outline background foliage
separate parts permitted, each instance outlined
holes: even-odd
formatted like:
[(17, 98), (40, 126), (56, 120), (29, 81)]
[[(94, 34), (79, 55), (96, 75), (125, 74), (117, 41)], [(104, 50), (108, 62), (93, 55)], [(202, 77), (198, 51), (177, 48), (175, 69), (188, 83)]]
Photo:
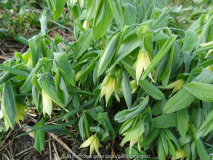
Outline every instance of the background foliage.
[[(44, 9), (42, 15), (29, 12), (30, 8), (34, 10), (38, 4), (33, 1), (27, 4), (23, 1), (18, 2), (12, 7), (11, 3), (7, 1), (0, 2), (2, 7), (11, 12), (2, 14), (3, 25), (1, 37), (13, 36), (17, 40), (29, 46), (28, 50), (23, 55), (19, 52), (14, 53), (14, 58), (4, 62), (0, 67), (4, 74), (0, 77), (1, 103), (1, 115), (4, 119), (5, 129), (14, 128), (14, 124), (24, 120), (25, 112), (35, 105), (40, 116), (39, 122), (34, 127), (28, 126), (35, 134), (35, 147), (39, 152), (43, 149), (46, 132), (69, 135), (83, 148), (91, 146), (90, 155), (95, 148), (96, 153), (101, 154), (98, 148), (116, 138), (125, 150), (127, 155), (149, 155), (163, 159), (169, 158), (176, 159), (211, 159), (213, 151), (213, 93), (212, 55), (213, 47), (213, 26), (212, 1), (206, 1), (174, 2), (154, 0), (150, 1), (140, 0), (135, 1), (117, 0), (106, 0), (68, 1), (64, 0), (58, 1), (47, 0), (38, 6)], [(49, 32), (55, 25), (68, 31), (75, 37), (75, 41), (68, 41), (60, 36), (50, 37)], [(37, 26), (41, 26), (40, 32), (29, 39), (23, 37), (29, 30), (25, 24)], [(66, 126), (71, 125), (80, 136), (80, 141)], [(59, 113), (54, 109), (60, 109)]]

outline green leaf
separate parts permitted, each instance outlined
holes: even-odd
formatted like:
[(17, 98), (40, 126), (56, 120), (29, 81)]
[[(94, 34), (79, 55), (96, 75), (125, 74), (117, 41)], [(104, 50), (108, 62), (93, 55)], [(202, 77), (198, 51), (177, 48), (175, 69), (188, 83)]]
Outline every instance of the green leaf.
[(124, 133), (129, 131), (127, 130), (132, 130), (130, 129), (134, 128), (135, 124), (136, 124), (138, 117), (134, 117), (136, 118), (130, 119), (124, 122), (119, 131), (119, 134), (123, 134)]
[(133, 129), (126, 134), (122, 141), (120, 145), (122, 145), (128, 141), (139, 138), (140, 135), (145, 131), (144, 122), (145, 121), (139, 121)]
[(190, 53), (192, 52), (196, 45), (198, 40), (197, 35), (197, 33), (193, 31), (187, 30), (186, 35), (185, 34), (182, 50), (182, 52), (184, 52), (188, 51)]
[(122, 92), (126, 102), (128, 108), (131, 108), (132, 101), (132, 97), (130, 83), (129, 79), (125, 71), (123, 71), (123, 75), (122, 82), (121, 81)]
[(40, 20), (41, 28), (41, 35), (43, 36), (47, 36), (47, 12), (44, 12), (39, 20)]
[(106, 127), (109, 132), (110, 136), (110, 139), (112, 139), (116, 137), (116, 135), (112, 125), (108, 116), (106, 112), (104, 113), (98, 113), (97, 117), (97, 121), (101, 124)]
[(144, 140), (141, 144), (141, 147), (146, 146), (151, 144), (160, 133), (160, 129), (156, 128), (154, 128), (151, 132), (150, 131)]
[(1, 109), (5, 119), (11, 128), (13, 129), (15, 124), (16, 117), (17, 111), (16, 106), (15, 99), (13, 91), (13, 87), (10, 81), (8, 81), (10, 80), (6, 81), (4, 85), (2, 97), (1, 104)]
[(113, 36), (109, 43), (103, 52), (99, 61), (98, 68), (98, 76), (100, 76), (104, 71), (111, 61), (112, 58), (115, 52), (116, 44), (117, 41), (119, 36), (120, 36), (120, 34), (116, 34), (118, 35)]
[[(165, 106), (164, 111), (166, 113), (171, 113), (182, 109), (187, 107), (194, 101), (195, 97), (194, 95), (189, 92), (184, 88), (183, 87), (180, 91), (171, 98), (168, 101)], [(213, 81), (213, 77), (212, 73), (205, 69), (203, 69), (203, 71), (193, 80), (194, 82), (207, 83), (212, 83)]]
[(51, 97), (52, 100), (60, 106), (63, 107), (65, 107), (65, 105), (62, 101), (60, 98), (59, 100), (59, 98), (54, 87), (49, 83), (46, 76), (45, 75), (41, 75), (41, 76), (38, 80), (38, 82), (40, 86), (45, 92), (49, 97)]
[(209, 32), (209, 27), (210, 29), (213, 18), (213, 15), (211, 15), (208, 19), (207, 21), (203, 27), (202, 31), (199, 37), (199, 38), (197, 45), (198, 48), (198, 45), (202, 43), (203, 41), (205, 44), (206, 40), (204, 40), (205, 34)]
[(29, 44), (28, 39), (21, 34), (18, 34), (14, 36), (14, 39), (19, 42), (27, 46), (29, 46)]
[(85, 110), (83, 113), (84, 120), (84, 124), (85, 126), (84, 127), (86, 131), (87, 137), (88, 139), (90, 136), (90, 132), (89, 127), (90, 129), (89, 124), (85, 111), (86, 112)]
[(27, 78), (28, 76), (29, 75), (25, 72), (20, 71), (19, 69), (13, 68), (6, 66), (5, 66), (1, 64), (0, 65), (0, 69), (7, 71), (21, 77)]
[(32, 83), (31, 81), (34, 75), (38, 73), (42, 66), (48, 63), (49, 61), (49, 59), (47, 58), (43, 58), (41, 59), (40, 59), (36, 65), (36, 66), (30, 73), (24, 83), (19, 89), (20, 93), (26, 93), (32, 90)]
[(141, 103), (133, 108), (128, 109), (124, 110), (123, 110), (115, 115), (114, 119), (120, 123), (132, 118), (136, 117), (138, 115), (144, 110), (147, 105), (149, 100), (149, 96), (147, 96)]
[(143, 25), (137, 29), (137, 34), (140, 39), (141, 39), (144, 49), (150, 53), (152, 56), (153, 44), (152, 40), (153, 32), (149, 29), (148, 25)]
[(84, 30), (80, 36), (75, 46), (75, 48), (74, 55), (73, 55), (75, 60), (79, 58), (89, 47), (93, 39), (93, 31), (90, 29), (86, 29), (88, 30)]
[(32, 61), (32, 67), (35, 67), (38, 61), (41, 56), (41, 53), (38, 51), (41, 49), (39, 45), (38, 44), (39, 39), (40, 41), (39, 36), (35, 36), (30, 39), (29, 40), (30, 55), (30, 59), (32, 59), (29, 61)]
[(180, 151), (181, 151), (180, 146), (180, 145), (177, 139), (174, 135), (171, 130), (167, 129), (164, 129), (164, 131), (168, 137), (168, 138), (174, 142), (176, 146), (179, 150)]
[(166, 138), (163, 133), (164, 132), (161, 132), (160, 137), (159, 137), (163, 145), (164, 151), (167, 156), (168, 154), (168, 150), (169, 152), (168, 148), (168, 144)]
[(212, 84), (208, 84), (196, 82), (193, 82), (186, 84), (183, 86), (185, 89), (196, 97), (204, 101), (209, 102), (213, 102), (213, 86)]
[(213, 126), (213, 111), (211, 111), (208, 115), (206, 119), (202, 125), (200, 127), (197, 133), (197, 137), (203, 137), (207, 135), (211, 130), (212, 132)]
[(187, 130), (189, 118), (188, 112), (186, 108), (178, 111), (177, 112), (177, 120), (178, 130), (182, 137), (185, 137)]
[(96, 0), (87, 0), (87, 18), (88, 20), (92, 19), (95, 15), (95, 14), (97, 7), (98, 4)]
[(71, 65), (68, 60), (66, 53), (60, 53), (54, 52), (54, 56), (56, 63), (57, 67), (58, 67), (63, 71), (66, 76), (68, 81), (71, 85), (75, 86), (75, 77), (73, 73), (73, 71), (71, 67)]
[(111, 0), (107, 1), (109, 2), (111, 9), (113, 13), (113, 15), (115, 19), (118, 26), (118, 28), (121, 28), (119, 29), (123, 28), (124, 21), (124, 17), (123, 17), (122, 13), (118, 0)]
[[(39, 151), (41, 153), (42, 150), (44, 146), (45, 140), (45, 131), (41, 130), (35, 130), (34, 133), (35, 140), (34, 145), (35, 149)], [(40, 127), (45, 125), (45, 120), (43, 117), (36, 125), (36, 127)]]
[(87, 140), (86, 139), (86, 133), (84, 125), (84, 116), (82, 115), (79, 120), (79, 126), (80, 136), (81, 136), (83, 141)]
[[(163, 93), (156, 87), (152, 84), (146, 80), (141, 80), (140, 78), (139, 83), (140, 87), (152, 97), (155, 99), (160, 100), (165, 98)], [(136, 74), (134, 69), (125, 62), (122, 62), (122, 64), (123, 64), (125, 68), (132, 77), (136, 80)]]
[(158, 140), (157, 145), (158, 143), (157, 150), (159, 160), (166, 160), (166, 157), (165, 152), (163, 146), (163, 144), (160, 138), (158, 138)]
[(164, 113), (171, 113), (182, 109), (187, 107), (192, 103), (195, 98), (195, 96), (194, 96), (185, 89), (184, 88), (182, 89), (176, 94), (171, 98), (169, 99), (164, 108)]
[(116, 66), (114, 65), (116, 65), (121, 61), (127, 56), (141, 44), (141, 40), (140, 40), (134, 30), (134, 33), (124, 37), (124, 39), (122, 43), (121, 44), (120, 49), (119, 49), (117, 54), (115, 58), (115, 61), (109, 70), (110, 70)]
[(91, 61), (89, 66), (80, 74), (79, 79), (81, 79), (85, 77), (87, 75), (92, 72), (95, 67), (95, 65), (97, 61), (99, 58), (99, 56), (98, 56)]
[(63, 104), (67, 105), (69, 102), (69, 96), (67, 87), (65, 82), (62, 76), (61, 77), (59, 71), (55, 76), (55, 81), (56, 91), (58, 95), (58, 97), (62, 100)]
[(176, 113), (173, 113), (169, 114), (164, 114), (153, 119), (153, 127), (158, 128), (165, 128), (176, 127), (177, 125), (177, 115)]
[(172, 65), (173, 57), (173, 48), (172, 48), (169, 55), (166, 57), (165, 58), (162, 62), (161, 64), (163, 65), (162, 68), (160, 67), (159, 66), (158, 73), (160, 68), (161, 70), (160, 69), (161, 74), (160, 72), (159, 77), (158, 79), (162, 81), (163, 88), (164, 86), (165, 88), (168, 84), (169, 79), (170, 77)]
[(129, 26), (134, 24), (136, 20), (136, 14), (137, 16), (136, 8), (135, 6), (129, 3), (125, 3), (122, 7), (122, 9), (124, 13), (124, 25), (128, 25)]
[(110, 6), (108, 2), (108, 0), (102, 0), (98, 3), (100, 3), (100, 7), (98, 7), (94, 20), (93, 33), (93, 39), (96, 40), (102, 37), (106, 32), (109, 27), (112, 20), (113, 16)]
[(176, 155), (175, 148), (171, 141), (170, 142), (169, 138), (167, 138), (168, 147), (169, 151), (170, 154), (175, 157)]
[(172, 36), (171, 40), (170, 37), (161, 49), (157, 54), (152, 60), (150, 64), (143, 74), (142, 75), (141, 79), (143, 79), (141, 80), (145, 79), (148, 75), (154, 68), (163, 58), (169, 50), (173, 44), (177, 37), (176, 35), (172, 35)]
[(40, 125), (35, 127), (26, 126), (26, 128), (32, 129), (35, 130), (44, 130), (57, 129), (68, 126), (69, 125), (71, 125), (76, 123), (80, 120), (78, 119), (78, 118), (65, 123), (56, 125), (47, 125), (43, 124), (41, 127)]
[(63, 12), (66, 1), (67, 0), (60, 0), (62, 1), (56, 0), (47, 0), (48, 6), (50, 9), (53, 15), (55, 21), (60, 18), (60, 17)]
[(43, 107), (41, 94), (39, 93), (38, 89), (34, 86), (33, 85), (32, 91), (32, 95), (34, 103), (39, 113), (41, 113)]
[(191, 126), (192, 128), (194, 138), (194, 142), (195, 142), (196, 149), (201, 160), (209, 160), (208, 154), (201, 140), (199, 139), (201, 138), (197, 138), (196, 133), (197, 135), (197, 132), (194, 126), (193, 125)]
[(134, 111), (126, 115), (125, 119), (123, 120), (127, 120), (135, 117), (141, 113), (145, 108), (147, 105), (149, 101), (149, 96), (147, 96), (138, 106), (138, 108)]

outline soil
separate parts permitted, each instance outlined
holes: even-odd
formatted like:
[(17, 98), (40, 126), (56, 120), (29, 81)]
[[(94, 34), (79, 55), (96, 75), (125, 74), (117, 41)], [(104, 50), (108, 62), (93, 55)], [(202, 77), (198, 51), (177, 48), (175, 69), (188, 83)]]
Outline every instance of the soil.
[[(26, 118), (22, 125), (22, 126), (16, 125), (14, 129), (15, 130), (9, 130), (5, 135), (5, 136), (0, 144), (0, 160), (4, 160), (6, 156), (9, 160), (50, 160), (50, 146), (48, 145), (51, 145), (51, 155), (53, 160), (57, 160), (56, 152), (57, 152), (61, 160), (64, 159), (74, 160), (77, 158), (74, 158), (72, 154), (67, 151), (62, 145), (57, 142), (54, 138), (50, 137), (48, 133), (46, 133), (46, 139), (44, 148), (40, 154), (34, 147), (34, 139), (28, 134), (26, 134), (26, 131), (23, 126), (25, 125), (31, 124), (33, 122), (29, 122), (30, 117)], [(58, 134), (59, 139), (61, 139), (76, 155), (81, 156), (82, 159), (88, 159), (87, 156), (89, 156), (89, 148), (81, 149), (79, 149), (80, 146), (71, 138), (67, 136), (59, 135)], [(121, 141), (119, 137), (116, 140), (106, 144), (99, 148), (100, 150), (101, 155), (109, 156), (114, 154), (115, 153), (121, 155), (125, 153), (123, 149), (117, 145), (120, 143), (117, 141)], [(56, 149), (54, 149), (53, 144), (54, 143), (55, 143)], [(93, 156), (97, 156), (95, 152), (93, 152)], [(18, 137), (16, 136), (23, 134), (25, 135)], [(79, 135), (75, 134), (79, 139), (80, 139)], [(89, 158), (92, 159), (100, 159), (98, 158)], [(112, 158), (107, 158), (110, 159)]]

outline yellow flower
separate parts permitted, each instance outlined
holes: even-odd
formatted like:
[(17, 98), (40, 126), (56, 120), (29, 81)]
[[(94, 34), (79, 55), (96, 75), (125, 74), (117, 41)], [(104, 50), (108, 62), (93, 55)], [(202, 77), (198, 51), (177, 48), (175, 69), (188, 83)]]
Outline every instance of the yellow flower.
[(133, 80), (130, 82), (131, 90), (131, 94), (132, 94), (136, 91), (139, 86), (139, 84), (138, 86), (135, 80)]
[(208, 71), (213, 72), (213, 65), (211, 65), (207, 67), (204, 69), (210, 70)]
[(26, 65), (28, 66), (26, 67), (32, 68), (33, 67), (32, 60), (31, 56), (30, 56)]
[(7, 130), (8, 130), (10, 126), (8, 121), (7, 118), (5, 118), (1, 110), (0, 111), (0, 119), (4, 117), (4, 122), (6, 129)]
[(80, 4), (81, 9), (82, 8), (84, 4), (84, 0), (79, 0)]
[[(78, 0), (70, 0), (70, 3), (73, 7), (77, 2)], [(84, 2), (84, 0), (79, 0), (80, 6), (82, 9)]]
[(76, 75), (75, 80), (78, 81), (81, 74), (81, 69)]
[(10, 126), (9, 123), (5, 117), (4, 119), (6, 130), (8, 130)]
[(23, 55), (23, 59), (26, 64), (27, 67), (32, 68), (33, 66), (32, 62), (32, 58), (30, 50), (29, 50), (24, 54)]
[(118, 102), (120, 102), (120, 100), (117, 93), (120, 93), (120, 91), (117, 79), (116, 77), (106, 77), (103, 83), (104, 84), (101, 89), (101, 91), (100, 100), (105, 94), (106, 104), (107, 106), (107, 103), (113, 92), (115, 92), (115, 96)]
[[(27, 107), (19, 103), (16, 103), (17, 112), (16, 115), (15, 119), (17, 120), (15, 120), (20, 126), (20, 121), (18, 120), (22, 120), (23, 121), (24, 120), (24, 116), (26, 116), (25, 110), (26, 108)], [(8, 121), (7, 118), (4, 118), (4, 119), (6, 130), (8, 130), (10, 126)], [(0, 111), (0, 119), (4, 117), (3, 113)]]
[[(150, 64), (150, 59), (151, 59), (148, 52), (146, 50), (142, 49), (139, 52), (137, 59), (133, 66), (133, 67), (136, 71), (136, 80), (138, 85), (138, 82), (144, 70), (145, 71), (147, 69)], [(150, 77), (153, 82), (154, 82), (153, 77), (152, 79), (151, 71), (148, 76)]]
[(45, 116), (46, 112), (51, 118), (52, 106), (52, 101), (50, 97), (48, 96), (44, 90), (42, 90), (42, 97), (43, 109), (43, 113)]
[(100, 40), (99, 44), (101, 48), (104, 48), (104, 43), (103, 38), (100, 38)]
[(187, 160), (188, 160), (188, 158), (184, 150), (182, 149), (181, 148), (181, 152), (178, 150), (176, 150), (175, 154), (175, 158), (173, 155), (171, 160), (174, 160), (181, 159), (181, 160), (185, 158), (186, 156), (187, 158)]
[(26, 106), (22, 105), (24, 104), (16, 103), (17, 112), (16, 117), (16, 121), (20, 126), (20, 121), (19, 120), (23, 121), (24, 120), (24, 116), (26, 116), (25, 109), (27, 109)]
[(124, 136), (125, 134), (125, 136), (120, 145), (122, 146), (128, 141), (130, 141), (130, 153), (131, 155), (131, 150), (135, 143), (139, 143), (136, 145), (138, 145), (138, 149), (139, 151), (141, 150), (140, 145), (140, 144), (143, 140), (143, 134), (145, 130), (144, 126), (144, 122), (143, 121), (139, 121), (133, 129), (127, 132), (125, 132)]
[(90, 25), (88, 21), (86, 19), (83, 24), (83, 28), (86, 29), (90, 29)]
[(70, 3), (72, 6), (76, 4), (77, 0), (70, 0)]
[(1, 110), (0, 111), (0, 119), (3, 118), (3, 114)]
[(184, 80), (183, 79), (179, 79), (174, 82), (166, 86), (165, 89), (169, 89), (173, 88), (172, 94), (170, 95), (172, 95), (179, 90), (180, 90), (184, 83)]
[(99, 156), (100, 155), (99, 148), (100, 146), (101, 148), (101, 145), (99, 139), (96, 135), (93, 135), (83, 143), (79, 148), (84, 148), (90, 146), (90, 156), (94, 150), (94, 148), (96, 152)]

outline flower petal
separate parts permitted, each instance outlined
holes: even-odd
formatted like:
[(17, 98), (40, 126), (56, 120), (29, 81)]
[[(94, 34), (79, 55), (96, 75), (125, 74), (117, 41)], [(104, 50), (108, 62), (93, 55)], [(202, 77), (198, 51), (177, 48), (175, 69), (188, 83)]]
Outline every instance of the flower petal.
[(142, 53), (140, 52), (138, 56), (138, 60), (136, 68), (136, 75), (137, 85), (138, 83), (138, 82), (140, 78), (143, 71), (144, 65), (143, 64), (142, 57)]
[(106, 95), (105, 93), (106, 104), (107, 106), (108, 101), (111, 96), (112, 95), (114, 86), (113, 85), (114, 81), (113, 83), (114, 80), (111, 78), (106, 88)]
[(43, 108), (43, 112), (46, 113), (51, 117), (52, 107), (52, 101), (50, 97), (45, 93), (46, 92), (42, 90), (42, 96)]
[(95, 139), (96, 138), (92, 139), (90, 147), (90, 156), (92, 154), (95, 148), (95, 142), (94, 144)]
[(131, 154), (131, 150), (134, 145), (138, 140), (139, 139), (134, 139), (130, 141), (130, 147), (129, 154)]
[(79, 148), (83, 148), (88, 147), (91, 143), (91, 142), (94, 138), (94, 136), (92, 136), (84, 142)]
[(96, 137), (94, 140), (95, 145), (94, 143), (96, 153), (99, 155), (100, 155), (99, 148), (100, 147), (101, 147), (100, 143), (98, 138)]

